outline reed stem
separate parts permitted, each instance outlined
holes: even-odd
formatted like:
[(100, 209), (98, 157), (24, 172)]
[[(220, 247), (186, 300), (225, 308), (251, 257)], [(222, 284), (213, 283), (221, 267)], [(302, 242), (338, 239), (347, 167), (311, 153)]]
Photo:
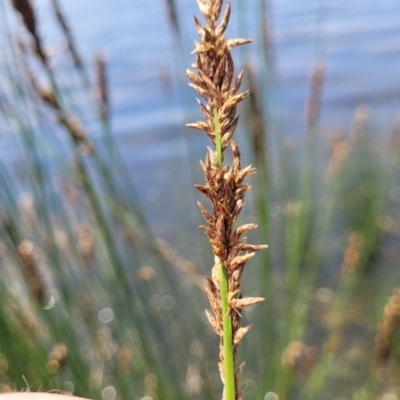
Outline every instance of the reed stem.
[[(232, 324), (232, 320), (229, 314), (228, 295), (229, 290), (228, 287), (228, 274), (225, 265), (221, 262), (220, 267), (221, 301), (223, 324), (223, 337), (224, 359), (224, 367), (225, 375), (224, 379), (225, 391), (225, 400), (235, 400), (235, 383), (234, 364), (233, 349)], [(222, 139), (220, 131), (220, 125), (219, 120), (218, 111), (215, 107), (213, 110), (214, 117), (215, 137), (217, 157), (217, 161), (219, 168), (222, 168)]]
[[(228, 282), (228, 272), (224, 264), (222, 262), (220, 266), (221, 272), (220, 278), (221, 282), (221, 301), (223, 325), (224, 351), (224, 363), (225, 379), (224, 383), (225, 387), (225, 400), (235, 400), (235, 363), (233, 357), (232, 318), (229, 314), (228, 293), (229, 293)], [(215, 107), (213, 110), (214, 116), (215, 138), (215, 146), (217, 153), (217, 159), (218, 167), (222, 169), (222, 145), (221, 128), (218, 116), (218, 111)]]
[(216, 150), (217, 156), (217, 160), (219, 168), (222, 168), (222, 138), (220, 130), (220, 125), (218, 111), (215, 107), (213, 110), (214, 117), (215, 135)]
[(224, 380), (225, 390), (225, 400), (235, 400), (235, 383), (234, 364), (233, 349), (232, 326), (232, 320), (229, 314), (228, 295), (228, 278), (227, 269), (222, 262), (220, 266), (221, 274), (220, 272), (221, 288), (221, 301), (223, 321), (223, 337), (225, 381)]

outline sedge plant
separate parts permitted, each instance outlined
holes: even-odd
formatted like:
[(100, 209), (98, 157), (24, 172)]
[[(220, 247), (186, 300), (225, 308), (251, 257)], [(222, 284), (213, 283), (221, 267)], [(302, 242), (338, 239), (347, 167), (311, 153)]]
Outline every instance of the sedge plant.
[[(204, 27), (195, 16), (196, 27), (201, 39), (193, 53), (197, 55), (194, 68), (198, 74), (188, 70), (187, 75), (191, 82), (190, 86), (203, 97), (204, 103), (198, 100), (199, 105), (205, 119), (187, 126), (206, 132), (215, 148), (209, 148), (204, 161), (201, 165), (205, 175), (205, 185), (195, 185), (210, 200), (213, 212), (208, 211), (199, 201), (198, 205), (207, 225), (199, 226), (208, 236), (214, 256), (214, 264), (211, 277), (207, 277), (207, 293), (214, 315), (206, 311), (209, 322), (220, 339), (219, 369), (224, 388), (223, 399), (228, 400), (244, 399), (244, 389), (239, 390), (238, 383), (242, 368), (237, 366), (237, 353), (238, 345), (251, 326), (241, 327), (243, 309), (263, 301), (262, 297), (251, 297), (243, 298), (240, 294), (241, 278), (245, 264), (253, 257), (256, 251), (266, 248), (266, 245), (250, 245), (242, 235), (256, 228), (256, 224), (245, 224), (235, 229), (234, 225), (244, 205), (244, 197), (251, 187), (244, 182), (245, 177), (256, 172), (251, 166), (242, 169), (240, 163), (240, 152), (237, 143), (232, 140), (238, 121), (236, 114), (237, 105), (248, 95), (249, 91), (239, 92), (243, 75), (242, 71), (233, 83), (234, 65), (231, 53), (231, 48), (250, 43), (248, 39), (237, 39), (225, 40), (224, 35), (229, 22), (231, 7), (228, 2), (219, 23), (223, 4), (223, 0), (198, 0), (198, 6), (205, 19)], [(224, 165), (224, 153), (229, 147), (232, 152), (232, 165)]]

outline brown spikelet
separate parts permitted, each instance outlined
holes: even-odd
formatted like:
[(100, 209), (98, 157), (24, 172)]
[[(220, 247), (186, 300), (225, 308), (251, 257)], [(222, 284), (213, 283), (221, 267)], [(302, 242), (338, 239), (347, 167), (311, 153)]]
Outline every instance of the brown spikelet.
[[(197, 54), (197, 61), (195, 67), (197, 71), (197, 75), (190, 71), (187, 71), (187, 76), (192, 82), (191, 86), (206, 100), (206, 104), (201, 106), (202, 112), (209, 116), (204, 125), (195, 127), (209, 134), (214, 132), (213, 119), (213, 108), (217, 108), (220, 112), (221, 134), (223, 138), (229, 131), (230, 127), (236, 116), (236, 105), (248, 95), (248, 92), (241, 93), (237, 93), (240, 87), (241, 77), (232, 89), (232, 83), (234, 71), (234, 67), (232, 57), (230, 53), (230, 48), (240, 45), (248, 43), (250, 40), (242, 39), (237, 39), (226, 41), (223, 36), (224, 27), (228, 24), (229, 20), (230, 12), (225, 11), (224, 17), (218, 30), (216, 23), (220, 15), (221, 6), (214, 6), (212, 2), (203, 1), (199, 1), (200, 8), (206, 19), (206, 25), (202, 26), (200, 22), (195, 18), (197, 29), (202, 39), (200, 43), (196, 43), (196, 47), (193, 53)], [(212, 14), (218, 10), (218, 15)], [(228, 147), (228, 142), (222, 148)], [(230, 10), (229, 3), (226, 8)]]
[(122, 227), (121, 229), (122, 235), (125, 239), (129, 245), (136, 249), (140, 249), (143, 248), (144, 242), (143, 244), (143, 239), (140, 234), (140, 233), (130, 227)]
[(105, 59), (101, 54), (97, 54), (95, 61), (96, 66), (97, 88), (97, 95), (99, 102), (100, 115), (103, 120), (106, 121), (109, 119), (109, 98), (107, 82), (106, 70)]
[(46, 365), (46, 368), (49, 373), (54, 374), (61, 368), (65, 366), (67, 360), (68, 350), (67, 346), (63, 343), (59, 343), (54, 346), (52, 350), (48, 355), (48, 361)]
[(85, 131), (82, 126), (78, 120), (71, 116), (66, 115), (59, 111), (58, 117), (60, 122), (68, 131), (74, 142), (82, 146), (86, 154), (91, 154), (94, 150), (92, 143), (89, 140)]
[(342, 273), (347, 273), (355, 270), (358, 265), (362, 249), (363, 240), (361, 235), (356, 232), (352, 232), (349, 236), (348, 241), (348, 245), (346, 249), (341, 267)]
[(42, 86), (38, 83), (34, 74), (32, 71), (28, 70), (27, 73), (30, 82), (34, 90), (41, 100), (45, 103), (52, 108), (57, 110), (61, 108), (60, 107), (56, 97), (54, 93), (51, 89), (46, 88)]
[(51, 90), (41, 87), (39, 87), (37, 91), (38, 94), (41, 99), (51, 107), (54, 108), (58, 108), (58, 103), (56, 98)]
[(67, 47), (71, 55), (73, 61), (77, 69), (83, 70), (84, 66), (81, 58), (76, 48), (72, 33), (70, 29), (66, 19), (62, 11), (58, 0), (52, 0), (52, 4), (55, 15), (58, 22), (66, 38), (67, 42)]
[(309, 130), (315, 127), (317, 123), (321, 107), (321, 103), (322, 91), (324, 81), (325, 71), (325, 64), (321, 61), (317, 61), (311, 73), (310, 80), (310, 95), (307, 102), (305, 110), (305, 114), (306, 118), (307, 126)]
[(242, 339), (245, 335), (252, 327), (254, 325), (247, 325), (249, 326), (239, 328), (236, 332), (235, 334), (234, 341), (235, 344), (239, 344)]
[(119, 350), (117, 358), (117, 363), (118, 369), (123, 373), (121, 374), (126, 375), (129, 373), (134, 352), (132, 348), (127, 346), (124, 346)]
[(16, 11), (20, 14), (22, 21), (25, 27), (32, 37), (34, 41), (34, 50), (39, 57), (43, 63), (47, 64), (47, 58), (43, 49), (43, 46), (39, 34), (38, 35), (36, 16), (32, 4), (30, 0), (12, 0), (12, 5)]
[[(228, 314), (231, 318), (232, 326), (232, 341), (234, 361), (236, 366), (238, 344), (250, 327), (241, 328), (242, 310), (263, 300), (262, 298), (242, 298), (240, 294), (240, 281), (245, 264), (254, 256), (255, 252), (267, 246), (247, 244), (243, 234), (256, 228), (256, 224), (247, 224), (235, 229), (235, 224), (243, 207), (245, 194), (250, 190), (250, 186), (244, 182), (245, 178), (256, 171), (250, 166), (242, 169), (239, 146), (232, 140), (238, 121), (236, 113), (238, 104), (249, 95), (249, 91), (239, 92), (243, 76), (243, 71), (235, 78), (234, 65), (231, 53), (232, 48), (249, 43), (248, 39), (233, 39), (225, 40), (224, 35), (229, 22), (231, 7), (229, 1), (222, 12), (223, 0), (197, 0), (199, 8), (205, 20), (204, 26), (195, 16), (195, 23), (200, 39), (192, 53), (196, 55), (195, 72), (189, 70), (185, 73), (191, 82), (189, 85), (205, 100), (198, 103), (205, 120), (186, 125), (192, 128), (204, 131), (215, 146), (216, 142), (214, 114), (217, 111), (222, 147), (222, 161), (224, 151), (228, 149), (232, 152), (232, 165), (220, 165), (216, 151), (209, 148), (204, 161), (200, 161), (205, 177), (205, 184), (194, 186), (207, 197), (211, 204), (210, 212), (201, 203), (197, 203), (207, 224), (199, 227), (207, 234), (215, 259), (215, 263), (212, 269), (212, 276), (207, 278), (206, 290), (214, 316), (207, 312), (207, 317), (213, 329), (220, 337), (220, 357), (219, 368), (222, 382), (225, 383), (224, 359), (223, 320), (226, 316), (222, 313), (220, 273), (221, 268), (226, 268), (228, 279)], [(238, 391), (238, 381), (243, 367), (235, 368), (236, 400), (243, 398), (243, 392)]]
[(83, 147), (85, 154), (91, 154), (94, 150), (93, 146), (88, 137), (85, 131), (78, 120), (73, 117), (66, 114), (63, 110), (55, 93), (51, 89), (45, 88), (39, 85), (32, 71), (28, 71), (28, 76), (32, 86), (41, 100), (51, 108), (52, 108), (57, 116), (58, 120), (66, 129), (69, 133), (72, 140)]
[(283, 368), (289, 370), (295, 370), (298, 366), (303, 355), (306, 349), (306, 347), (304, 343), (300, 341), (291, 341), (288, 345), (283, 352), (281, 356), (281, 363)]
[(23, 269), (22, 270), (24, 276), (32, 295), (41, 305), (45, 305), (45, 293), (44, 284), (39, 270), (37, 250), (31, 241), (24, 241), (18, 246), (18, 251)]
[(375, 355), (376, 353), (378, 367), (384, 367), (388, 361), (394, 337), (400, 326), (400, 288), (396, 288), (389, 299), (384, 308), (381, 322), (378, 327), (378, 330), (375, 337)]
[(347, 157), (350, 152), (352, 147), (350, 143), (347, 139), (343, 138), (340, 132), (334, 131), (330, 139), (331, 155), (328, 167), (327, 174), (327, 179), (331, 180), (338, 176), (342, 170), (345, 161)]
[(16, 11), (18, 11), (22, 18), (24, 24), (26, 28), (31, 34), (34, 37), (38, 36), (37, 33), (37, 27), (36, 20), (33, 8), (30, 0), (12, 0), (12, 4)]

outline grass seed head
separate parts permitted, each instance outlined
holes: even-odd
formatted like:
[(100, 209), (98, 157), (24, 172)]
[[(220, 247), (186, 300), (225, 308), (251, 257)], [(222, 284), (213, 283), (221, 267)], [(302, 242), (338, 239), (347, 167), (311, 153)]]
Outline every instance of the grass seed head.
[(44, 64), (48, 63), (47, 62), (47, 57), (44, 51), (42, 42), (40, 37), (38, 33), (37, 26), (38, 26), (34, 9), (30, 0), (12, 0), (12, 5), (16, 11), (20, 14), (22, 21), (25, 27), (32, 37), (34, 41), (34, 48), (33, 48), (35, 52)]
[[(234, 81), (234, 64), (231, 52), (232, 48), (249, 43), (247, 39), (225, 39), (224, 35), (230, 19), (231, 7), (229, 1), (222, 12), (223, 0), (198, 0), (198, 6), (205, 20), (204, 26), (195, 16), (195, 23), (200, 39), (195, 45), (196, 62), (193, 67), (195, 71), (187, 70), (186, 74), (191, 83), (189, 84), (204, 100), (196, 99), (205, 120), (189, 124), (188, 126), (205, 132), (213, 144), (217, 147), (216, 151), (209, 148), (204, 160), (201, 165), (205, 175), (205, 184), (194, 186), (209, 199), (213, 212), (209, 212), (199, 201), (198, 205), (207, 225), (199, 226), (207, 235), (215, 257), (215, 264), (212, 270), (212, 277), (207, 277), (206, 290), (214, 316), (207, 312), (207, 317), (213, 329), (220, 337), (220, 361), (219, 366), (221, 379), (225, 384), (224, 357), (224, 317), (221, 302), (221, 283), (219, 278), (221, 267), (226, 268), (228, 283), (228, 314), (231, 318), (232, 326), (232, 343), (234, 362), (236, 364), (237, 347), (249, 328), (241, 328), (242, 310), (263, 300), (262, 298), (240, 298), (240, 281), (245, 264), (254, 256), (255, 252), (267, 247), (247, 244), (243, 234), (255, 228), (255, 224), (247, 224), (235, 229), (235, 224), (243, 207), (245, 194), (250, 190), (250, 186), (244, 182), (245, 178), (256, 171), (250, 166), (242, 169), (239, 146), (232, 139), (238, 123), (237, 106), (248, 96), (249, 91), (239, 92), (244, 72), (241, 72)], [(231, 166), (223, 165), (223, 152), (229, 148), (233, 154)], [(242, 368), (235, 368), (236, 400), (242, 399), (243, 395), (236, 387)], [(221, 144), (222, 155), (218, 153), (217, 137)]]

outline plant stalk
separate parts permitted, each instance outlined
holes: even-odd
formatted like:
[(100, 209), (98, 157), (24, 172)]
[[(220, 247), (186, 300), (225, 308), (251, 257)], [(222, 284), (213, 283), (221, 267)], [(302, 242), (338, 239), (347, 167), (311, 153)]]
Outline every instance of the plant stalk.
[(217, 157), (217, 160), (219, 168), (222, 168), (222, 139), (220, 131), (220, 125), (218, 111), (215, 107), (213, 110), (214, 117), (215, 135), (215, 141)]
[(232, 326), (232, 320), (229, 314), (228, 295), (228, 277), (227, 270), (223, 263), (221, 263), (220, 286), (221, 284), (221, 299), (223, 323), (223, 341), (224, 353), (225, 391), (225, 400), (235, 400), (235, 377), (234, 366), (233, 349)]
[[(221, 271), (220, 275), (221, 301), (223, 324), (223, 337), (224, 359), (224, 371), (225, 375), (224, 379), (225, 391), (225, 400), (235, 400), (235, 376), (233, 351), (232, 324), (232, 320), (229, 314), (228, 293), (228, 274), (225, 266), (222, 262), (220, 266)], [(215, 139), (217, 156), (217, 160), (219, 168), (222, 168), (222, 138), (220, 132), (220, 126), (218, 114), (218, 110), (213, 108), (215, 132)]]

